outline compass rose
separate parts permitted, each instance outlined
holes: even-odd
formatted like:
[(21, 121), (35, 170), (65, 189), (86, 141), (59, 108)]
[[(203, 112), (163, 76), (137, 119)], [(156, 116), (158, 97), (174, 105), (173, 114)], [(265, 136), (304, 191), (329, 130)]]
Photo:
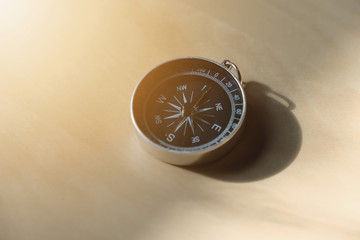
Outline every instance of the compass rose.
[(181, 96), (180, 101), (174, 94), (173, 99), (177, 102), (173, 103), (169, 101), (167, 103), (172, 108), (163, 110), (164, 112), (173, 113), (163, 119), (174, 119), (167, 126), (169, 130), (168, 134), (175, 133), (179, 130), (183, 128), (183, 136), (185, 136), (188, 129), (191, 129), (191, 133), (195, 136), (195, 127), (204, 132), (204, 124), (210, 125), (210, 123), (203, 118), (206, 117), (210, 117), (212, 118), (216, 116), (207, 112), (212, 110), (216, 107), (205, 107), (205, 105), (211, 103), (210, 99), (204, 98), (211, 89), (211, 87), (204, 85), (201, 91), (200, 97), (197, 100), (193, 102), (194, 91), (191, 91), (191, 94), (189, 100), (186, 97), (185, 92), (181, 92)]

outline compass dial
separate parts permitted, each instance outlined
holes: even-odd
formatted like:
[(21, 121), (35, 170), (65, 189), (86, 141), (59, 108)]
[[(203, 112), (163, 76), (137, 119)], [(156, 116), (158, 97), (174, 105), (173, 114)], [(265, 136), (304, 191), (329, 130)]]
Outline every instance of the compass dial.
[(215, 79), (207, 77), (206, 75), (192, 72), (184, 72), (167, 79), (158, 86), (150, 96), (145, 107), (145, 119), (152, 119), (146, 122), (153, 138), (165, 146), (176, 149), (181, 149), (185, 148), (196, 149), (200, 147), (204, 148), (215, 140), (219, 140), (223, 133), (231, 127), (229, 123), (234, 114), (231, 108), (233, 105), (227, 89), (217, 83)]
[[(187, 158), (193, 153), (207, 153), (222, 146), (237, 133), (243, 120), (245, 109), (245, 98), (243, 89), (238, 79), (224, 66), (207, 59), (197, 58), (182, 58), (167, 62), (155, 68), (146, 75), (138, 85), (134, 93), (132, 101), (132, 114), (135, 125), (141, 136), (161, 150), (180, 154), (184, 152)], [(173, 163), (172, 161), (164, 160)]]

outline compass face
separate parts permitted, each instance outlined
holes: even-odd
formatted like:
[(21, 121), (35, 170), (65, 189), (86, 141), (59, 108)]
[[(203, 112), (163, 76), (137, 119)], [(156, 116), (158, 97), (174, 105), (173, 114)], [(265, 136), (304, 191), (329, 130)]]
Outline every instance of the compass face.
[(244, 94), (242, 87), (232, 73), (224, 66), (206, 59), (196, 58), (183, 58), (167, 62), (155, 68), (146, 75), (138, 85), (133, 97), (132, 110), (134, 119), (138, 128), (143, 136), (161, 148), (172, 151), (185, 152), (201, 151), (213, 148), (223, 144), (229, 138), (237, 132), (242, 122), (245, 109)]

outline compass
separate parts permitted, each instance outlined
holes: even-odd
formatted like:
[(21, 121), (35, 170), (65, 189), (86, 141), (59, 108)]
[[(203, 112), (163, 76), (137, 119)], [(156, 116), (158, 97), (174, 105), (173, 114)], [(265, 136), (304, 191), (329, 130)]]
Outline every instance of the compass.
[[(131, 102), (131, 116), (138, 138), (147, 151), (157, 158), (174, 165), (190, 165), (202, 163), (219, 158), (228, 152), (239, 137), (239, 131), (244, 120), (246, 109), (246, 100), (240, 73), (236, 65), (229, 60), (225, 60), (221, 64), (208, 59), (197, 57), (185, 57), (171, 60), (163, 63), (150, 70), (140, 81), (134, 91)], [(236, 74), (231, 71), (233, 69)]]

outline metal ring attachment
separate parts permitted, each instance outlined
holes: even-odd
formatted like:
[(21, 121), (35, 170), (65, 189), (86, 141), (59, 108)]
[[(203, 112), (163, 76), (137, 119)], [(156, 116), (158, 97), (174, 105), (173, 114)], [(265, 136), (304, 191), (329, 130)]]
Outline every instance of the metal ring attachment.
[(244, 83), (241, 76), (239, 69), (234, 63), (229, 60), (225, 60), (222, 62), (222, 66), (223, 65), (231, 71), (232, 68), (236, 71), (237, 77), (241, 85), (244, 87)]

